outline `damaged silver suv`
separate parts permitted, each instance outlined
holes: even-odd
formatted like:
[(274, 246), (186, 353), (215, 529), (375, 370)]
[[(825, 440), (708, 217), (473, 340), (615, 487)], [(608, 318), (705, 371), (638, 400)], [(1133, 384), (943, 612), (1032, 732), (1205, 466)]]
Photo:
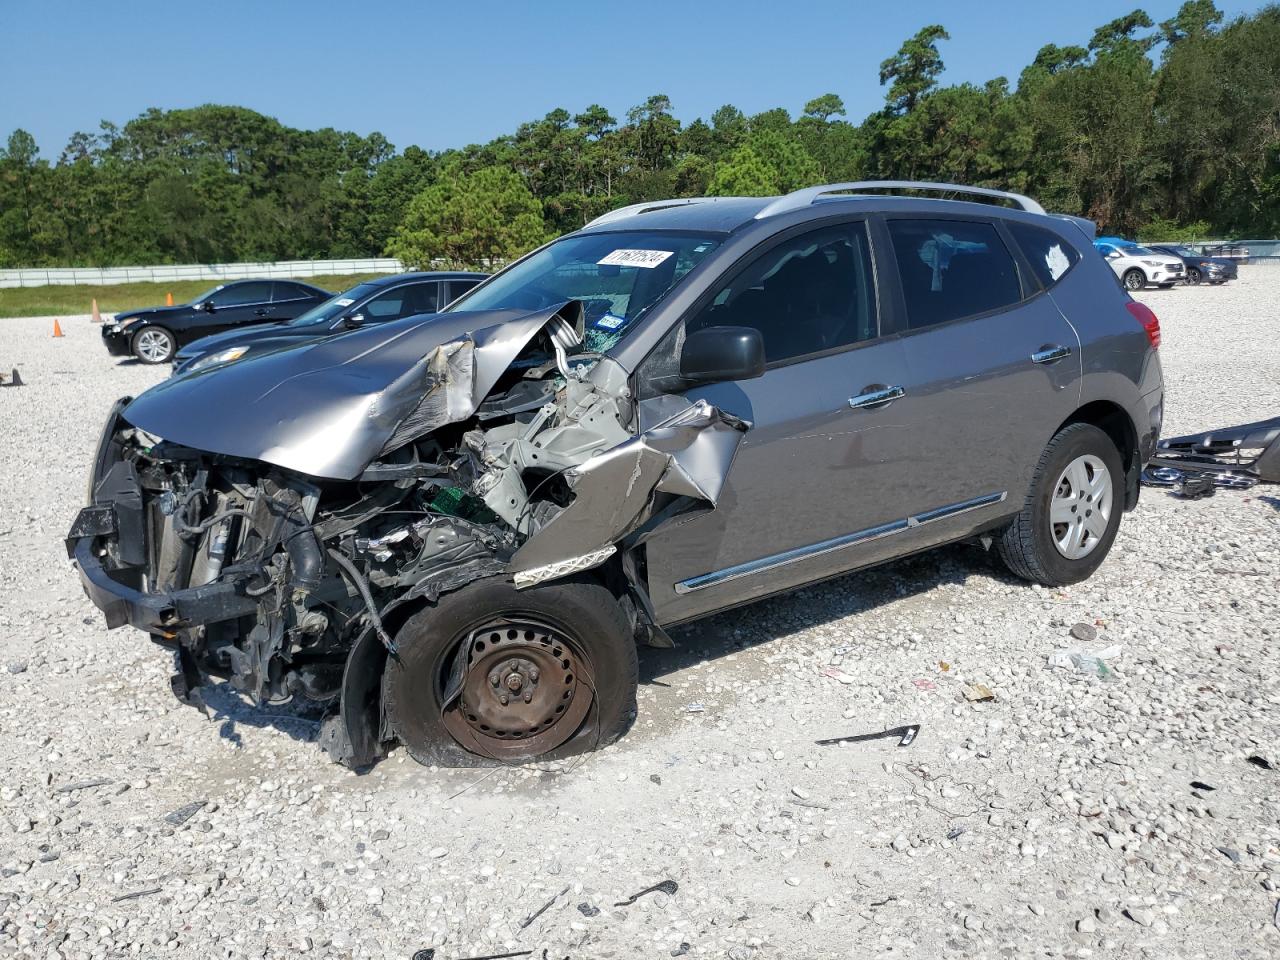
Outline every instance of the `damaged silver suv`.
[(519, 260), (438, 314), (413, 317), (174, 378), (113, 407), (92, 466), (89, 504), (76, 518), (67, 543), (86, 590), (113, 628), (130, 623), (176, 653), (175, 693), (197, 706), (207, 677), (221, 677), (259, 704), (300, 695), (332, 704), (320, 740), (337, 761), (363, 768), (399, 741), (420, 762), (459, 765), (561, 757), (615, 741), (634, 719), (638, 642), (668, 646), (666, 627), (940, 544), (972, 538), (994, 545), (1015, 575), (1049, 585), (1080, 581), (1102, 564), (1155, 446), (1163, 407), (1156, 317), (1121, 290), (1092, 246), (1092, 223), (1048, 214), (1027, 197), (953, 185), (875, 182), (810, 188), (779, 198), (708, 198), (653, 202), (615, 211)]

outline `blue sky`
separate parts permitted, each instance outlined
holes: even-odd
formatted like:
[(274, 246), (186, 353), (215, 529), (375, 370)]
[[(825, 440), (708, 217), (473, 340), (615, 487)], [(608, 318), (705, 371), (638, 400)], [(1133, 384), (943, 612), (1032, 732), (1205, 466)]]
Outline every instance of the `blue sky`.
[[(122, 124), (148, 107), (175, 108), (210, 102), (247, 106), (301, 128), (333, 127), (365, 134), (378, 129), (400, 148), (415, 143), (431, 150), (482, 142), (561, 106), (573, 112), (598, 101), (618, 117), (653, 93), (666, 93), (682, 121), (705, 117), (727, 101), (750, 113), (783, 105), (797, 115), (807, 100), (826, 91), (840, 94), (855, 121), (881, 106), (877, 65), (922, 25), (938, 22), (953, 38), (941, 45), (948, 83), (1016, 76), (1045, 42), (1086, 44), (1095, 27), (1134, 8), (1138, 0), (1053, 3), (1001, 0), (982, 2), (885, 2), (667, 0), (434, 3), (257, 0), (85, 2), (78, 0), (0, 0), (0, 138), (20, 126), (34, 134), (44, 156), (55, 159), (74, 130), (94, 130), (103, 118)], [(1173, 15), (1182, 0), (1142, 3), (1156, 22)], [(1257, 9), (1259, 4), (1218, 0), (1228, 17)]]

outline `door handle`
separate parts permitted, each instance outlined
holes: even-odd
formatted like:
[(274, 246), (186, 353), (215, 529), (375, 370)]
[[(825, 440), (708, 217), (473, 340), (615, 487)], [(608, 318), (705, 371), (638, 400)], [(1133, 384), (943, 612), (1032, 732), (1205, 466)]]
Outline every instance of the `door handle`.
[(893, 401), (906, 395), (902, 386), (887, 386), (873, 385), (863, 389), (863, 393), (848, 399), (849, 407), (856, 409), (875, 409), (887, 405)]
[(1039, 350), (1033, 353), (1030, 358), (1033, 363), (1041, 364), (1046, 363), (1051, 363), (1071, 355), (1072, 351), (1070, 347), (1059, 345), (1046, 345)]
[(271, 311), (267, 308), (260, 308), (254, 311), (255, 315), (259, 317), (264, 317), (269, 315)]

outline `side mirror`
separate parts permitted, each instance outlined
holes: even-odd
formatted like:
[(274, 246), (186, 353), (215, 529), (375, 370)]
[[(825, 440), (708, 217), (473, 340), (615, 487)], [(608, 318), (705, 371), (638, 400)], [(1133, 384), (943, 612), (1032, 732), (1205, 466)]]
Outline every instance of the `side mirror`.
[(212, 300), (206, 300), (200, 305), (202, 310), (209, 313), (215, 313), (216, 308)]
[(364, 316), (358, 313), (343, 317), (342, 324), (346, 329), (356, 329), (361, 327), (364, 322)]
[(694, 383), (709, 383), (758, 378), (765, 372), (765, 355), (762, 335), (754, 328), (730, 326), (718, 326), (697, 331), (686, 338), (680, 358), (680, 375), (683, 380)]

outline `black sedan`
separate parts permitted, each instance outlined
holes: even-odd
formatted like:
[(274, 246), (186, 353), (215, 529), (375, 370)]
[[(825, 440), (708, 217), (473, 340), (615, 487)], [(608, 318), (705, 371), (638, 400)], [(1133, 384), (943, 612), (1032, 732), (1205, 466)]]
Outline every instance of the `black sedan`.
[(385, 276), (364, 282), (319, 304), (289, 322), (261, 326), (248, 330), (233, 330), (200, 339), (181, 349), (174, 358), (175, 375), (241, 359), (249, 354), (257, 355), (287, 346), (322, 339), (347, 330), (409, 316), (436, 312), (484, 279), (487, 274), (460, 272), (420, 272)]
[(242, 329), (249, 326), (293, 319), (332, 296), (330, 292), (308, 284), (291, 280), (244, 280), (221, 284), (186, 304), (149, 308), (118, 313), (113, 321), (102, 326), (102, 337), (109, 353), (114, 356), (133, 356), (143, 363), (158, 364), (172, 359), (178, 347), (212, 334)]
[(1186, 283), (1194, 285), (1203, 282), (1218, 284), (1237, 278), (1238, 268), (1235, 261), (1227, 258), (1211, 257), (1200, 255), (1186, 246), (1176, 245), (1148, 245), (1151, 250), (1182, 259), (1186, 272)]

